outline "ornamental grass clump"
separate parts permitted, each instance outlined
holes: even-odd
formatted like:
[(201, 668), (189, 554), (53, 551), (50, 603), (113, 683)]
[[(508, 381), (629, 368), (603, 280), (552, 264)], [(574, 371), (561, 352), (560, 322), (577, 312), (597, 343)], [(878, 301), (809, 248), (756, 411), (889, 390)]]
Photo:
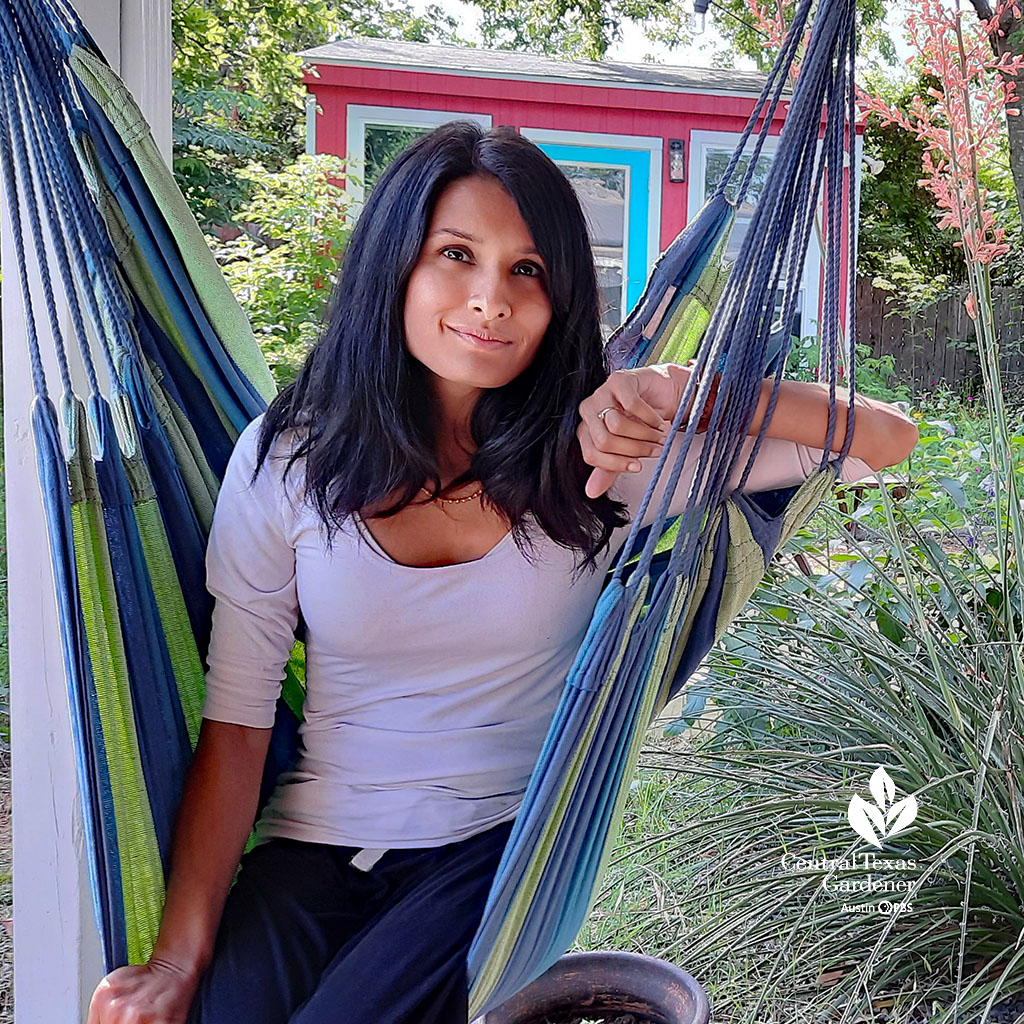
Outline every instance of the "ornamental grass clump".
[[(713, 697), (717, 729), (683, 754), (666, 748), (646, 754), (644, 769), (677, 775), (677, 790), (715, 791), (702, 813), (637, 841), (623, 854), (639, 880), (656, 863), (687, 865), (671, 885), (674, 916), (635, 940), (648, 951), (676, 959), (717, 991), (716, 1012), (729, 1021), (795, 1020), (794, 999), (804, 1012), (834, 1010), (829, 1019), (854, 1022), (874, 1008), (927, 1006), (932, 1024), (988, 1008), (1024, 991), (1024, 679), (1018, 669), (1023, 597), (1015, 563), (1006, 576), (996, 560), (970, 548), (959, 557), (945, 553), (934, 539), (921, 534), (898, 550), (856, 548), (840, 572), (806, 576), (778, 565), (710, 662), (705, 688)], [(732, 976), (738, 961), (747, 964), (747, 983)]]

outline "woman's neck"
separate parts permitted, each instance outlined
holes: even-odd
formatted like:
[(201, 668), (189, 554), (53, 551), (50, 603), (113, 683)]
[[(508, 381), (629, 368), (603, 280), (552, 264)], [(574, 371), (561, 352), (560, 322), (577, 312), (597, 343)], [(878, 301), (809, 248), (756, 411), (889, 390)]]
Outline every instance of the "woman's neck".
[(472, 414), (481, 389), (455, 385), (436, 378), (433, 382), (434, 406), (435, 446), (438, 468), (443, 486), (468, 470), (476, 446), (473, 440), (470, 424)]

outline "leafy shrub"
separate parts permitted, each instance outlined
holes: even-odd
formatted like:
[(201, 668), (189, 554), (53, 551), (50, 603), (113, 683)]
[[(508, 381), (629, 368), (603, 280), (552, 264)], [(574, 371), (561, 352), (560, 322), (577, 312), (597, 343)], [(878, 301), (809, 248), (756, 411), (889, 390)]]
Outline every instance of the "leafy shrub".
[[(872, 357), (870, 346), (863, 344), (856, 344), (855, 382), (857, 390), (883, 401), (908, 401), (911, 397), (910, 389), (896, 378), (895, 361), (893, 356)], [(816, 381), (820, 357), (821, 338), (811, 335), (796, 341), (788, 357), (785, 376), (793, 380)]]
[[(907, 461), (886, 471), (886, 476), (904, 481), (910, 486), (900, 503), (905, 514), (894, 525), (904, 533), (902, 523), (913, 523), (932, 535), (947, 534), (969, 545), (990, 543), (996, 523), (993, 475), (991, 464), (991, 424), (983, 395), (963, 394), (938, 380), (924, 393), (906, 400), (906, 389), (891, 381), (891, 359), (886, 357), (880, 360), (864, 359), (863, 380), (858, 370), (858, 387), (871, 396), (897, 403), (917, 421), (921, 437)], [(889, 528), (883, 504), (875, 488), (861, 488), (861, 495), (848, 520), (856, 524), (858, 536), (882, 538)], [(1011, 421), (1009, 442), (1015, 472), (1024, 488), (1024, 428), (1019, 411)], [(827, 538), (822, 519), (813, 519), (800, 531), (799, 538), (812, 552), (825, 546)], [(851, 509), (853, 502), (843, 498), (844, 507)], [(814, 379), (809, 371), (803, 372), (804, 379)], [(849, 494), (853, 488), (841, 487), (840, 492)], [(1003, 527), (1009, 528), (1004, 508)]]
[(239, 215), (249, 230), (230, 241), (215, 241), (213, 248), (227, 280), (245, 309), (277, 381), (283, 385), (292, 379), (318, 334), (329, 294), (336, 278), (339, 260), (351, 230), (350, 198), (339, 184), (345, 173), (343, 161), (330, 155), (302, 156), (298, 162), (273, 175), (252, 167), (248, 173), (253, 198)]

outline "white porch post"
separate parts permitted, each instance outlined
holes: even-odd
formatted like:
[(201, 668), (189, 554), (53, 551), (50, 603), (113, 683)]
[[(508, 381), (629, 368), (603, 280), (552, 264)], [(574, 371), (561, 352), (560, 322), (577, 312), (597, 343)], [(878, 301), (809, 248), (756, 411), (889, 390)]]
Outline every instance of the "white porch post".
[[(4, 277), (2, 317), (9, 602), (9, 640), (13, 766), (15, 985), (16, 1018), (20, 1024), (51, 1024), (84, 1020), (88, 999), (102, 971), (84, 851), (78, 784), (75, 772), (68, 705), (49, 558), (30, 421), (32, 390), (18, 273), (8, 211), (12, 197), (1, 196), (0, 251)], [(75, 0), (77, 9), (105, 55), (140, 102), (163, 153), (170, 160), (170, 0)], [(42, 305), (38, 269), (29, 259), (40, 336), (45, 352), (49, 333)], [(51, 391), (59, 398), (59, 381), (51, 376)], [(62, 323), (71, 326), (65, 310)]]

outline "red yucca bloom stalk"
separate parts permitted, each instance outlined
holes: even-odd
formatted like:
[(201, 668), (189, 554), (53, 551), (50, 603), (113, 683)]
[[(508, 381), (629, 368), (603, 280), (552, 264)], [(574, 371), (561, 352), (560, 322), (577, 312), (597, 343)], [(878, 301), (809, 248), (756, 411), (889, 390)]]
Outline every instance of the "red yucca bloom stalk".
[(747, 6), (754, 25), (765, 37), (765, 48), (776, 52), (781, 49), (787, 29), (781, 6), (775, 4), (770, 11), (767, 4), (763, 6), (758, 0), (747, 0)]
[[(746, 0), (748, 10), (754, 26), (765, 38), (765, 48), (773, 52), (781, 50), (788, 28), (781, 0), (773, 4), (766, 3), (762, 5), (761, 0)], [(806, 45), (810, 35), (809, 27), (805, 32), (789, 71), (790, 78), (795, 82), (799, 74), (802, 54), (806, 51)]]
[[(997, 58), (992, 52), (989, 36), (999, 33), (998, 20), (1010, 8), (1019, 16), (1014, 0), (1002, 3), (991, 20), (978, 19), (971, 27), (964, 27), (961, 10), (937, 0), (920, 0), (907, 18), (908, 40), (917, 53), (907, 63), (920, 62), (923, 72), (940, 83), (940, 88), (928, 88), (926, 97), (915, 95), (906, 112), (897, 109), (884, 100), (858, 89), (860, 105), (866, 116), (876, 114), (884, 123), (899, 125), (925, 144), (922, 185), (930, 191), (942, 213), (939, 225), (957, 230), (968, 262), (987, 266), (1010, 249), (1004, 240), (1005, 230), (995, 223), (995, 214), (987, 206), (987, 191), (978, 184), (978, 163), (997, 150), (1006, 114), (1016, 115), (1013, 78), (1024, 68), (1024, 57), (1006, 53)], [(969, 297), (968, 309), (974, 317), (974, 304)]]

